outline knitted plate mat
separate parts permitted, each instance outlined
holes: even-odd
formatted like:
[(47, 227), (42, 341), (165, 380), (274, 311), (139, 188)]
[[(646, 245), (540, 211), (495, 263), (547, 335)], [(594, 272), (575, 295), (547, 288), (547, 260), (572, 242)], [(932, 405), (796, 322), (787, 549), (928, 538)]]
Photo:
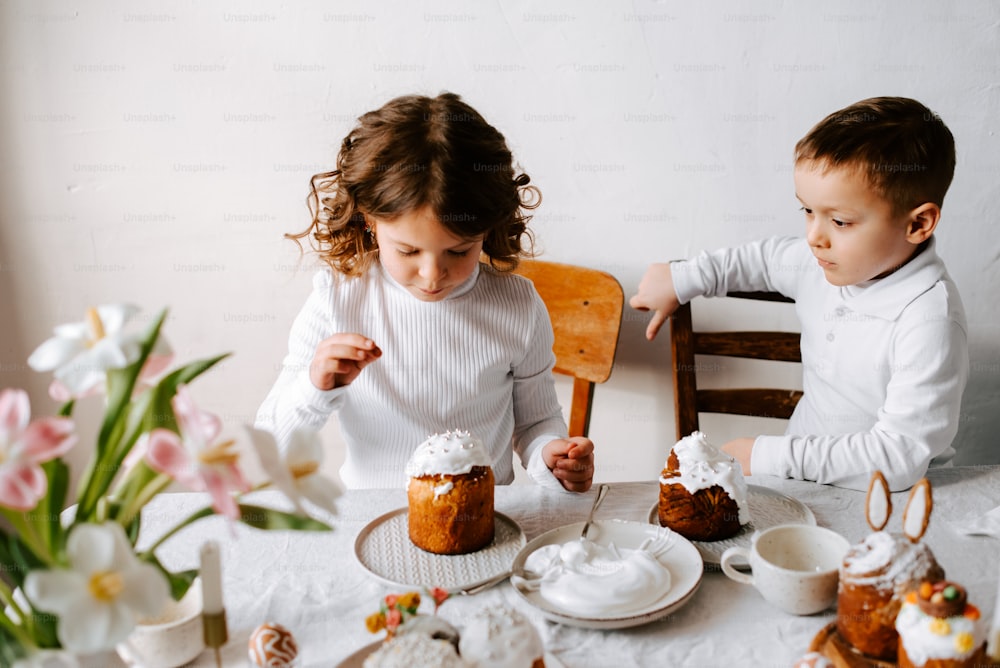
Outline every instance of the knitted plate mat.
[(404, 507), (379, 516), (361, 530), (355, 542), (355, 555), (361, 566), (377, 579), (388, 585), (421, 589), (439, 587), (452, 591), (471, 588), (509, 572), (514, 559), (526, 542), (525, 536), (518, 524), (502, 513), (495, 513), (495, 534), (493, 542), (484, 548), (473, 553), (456, 555), (439, 555), (420, 550), (410, 540), (408, 530), (408, 508)]
[[(698, 549), (707, 567), (715, 566), (716, 570), (726, 549), (736, 546), (750, 548), (753, 534), (773, 526), (784, 524), (816, 524), (815, 516), (809, 508), (799, 500), (766, 487), (749, 484), (747, 500), (749, 506), (750, 522), (742, 527), (738, 533), (729, 538), (716, 541), (691, 541)], [(648, 519), (650, 524), (659, 525), (658, 510), (658, 503), (655, 503), (650, 510)], [(731, 561), (734, 567), (747, 567), (745, 560), (737, 558)]]

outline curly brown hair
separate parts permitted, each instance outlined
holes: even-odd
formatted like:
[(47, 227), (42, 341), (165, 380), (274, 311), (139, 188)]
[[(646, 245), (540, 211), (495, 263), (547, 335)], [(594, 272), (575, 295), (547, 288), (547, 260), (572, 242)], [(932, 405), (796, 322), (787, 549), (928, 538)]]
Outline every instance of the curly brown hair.
[(916, 100), (900, 97), (876, 97), (862, 100), (828, 116), (811, 129), (795, 146), (795, 163), (814, 161), (825, 163), (825, 167), (844, 167), (856, 169), (867, 177), (869, 185), (884, 199), (892, 205), (895, 213), (903, 213), (929, 201), (941, 207), (953, 177), (956, 159), (953, 135), (938, 115)]
[(411, 95), (394, 98), (379, 109), (361, 115), (354, 129), (343, 140), (334, 171), (313, 175), (307, 201), (313, 218), (309, 227), (301, 233), (284, 235), (295, 241), (308, 237), (315, 252), (336, 271), (354, 277), (367, 271), (377, 253), (376, 241), (366, 230), (365, 215), (390, 220), (428, 205), (448, 231), (461, 238), (483, 238), (483, 253), (491, 265), (504, 272), (515, 269), (520, 258), (533, 255), (528, 211), (537, 207), (542, 197), (526, 173), (516, 173), (511, 153), (502, 134), (456, 94), (444, 92), (436, 97)]

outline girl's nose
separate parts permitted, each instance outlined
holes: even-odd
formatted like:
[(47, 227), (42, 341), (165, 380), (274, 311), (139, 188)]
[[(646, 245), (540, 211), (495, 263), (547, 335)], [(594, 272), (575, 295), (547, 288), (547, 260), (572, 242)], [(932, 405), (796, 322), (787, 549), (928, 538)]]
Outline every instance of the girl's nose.
[(429, 258), (421, 264), (419, 271), (419, 276), (432, 284), (442, 278), (446, 273), (446, 268), (441, 260), (436, 258)]

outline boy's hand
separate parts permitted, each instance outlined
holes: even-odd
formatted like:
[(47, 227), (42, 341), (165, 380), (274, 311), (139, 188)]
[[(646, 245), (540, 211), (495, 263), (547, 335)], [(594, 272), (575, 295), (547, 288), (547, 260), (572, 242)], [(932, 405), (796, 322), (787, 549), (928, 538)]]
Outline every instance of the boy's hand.
[(751, 455), (755, 440), (754, 438), (739, 438), (729, 442), (722, 446), (721, 450), (735, 459), (741, 466), (743, 474), (746, 476), (752, 475), (751, 470)]
[(318, 345), (309, 369), (310, 380), (317, 389), (325, 391), (348, 385), (358, 376), (363, 368), (380, 357), (382, 352), (371, 339), (356, 333), (337, 333), (322, 341)]
[(632, 308), (642, 311), (654, 310), (654, 315), (647, 327), (646, 337), (649, 341), (653, 340), (666, 320), (680, 306), (673, 285), (669, 263), (656, 263), (649, 267), (640, 282), (637, 294), (631, 297), (629, 303)]
[(583, 437), (569, 437), (571, 438), (553, 440), (544, 446), (542, 452), (543, 461), (553, 474), (567, 490), (575, 492), (585, 492), (589, 490), (592, 484), (594, 472), (594, 445), (590, 439)]

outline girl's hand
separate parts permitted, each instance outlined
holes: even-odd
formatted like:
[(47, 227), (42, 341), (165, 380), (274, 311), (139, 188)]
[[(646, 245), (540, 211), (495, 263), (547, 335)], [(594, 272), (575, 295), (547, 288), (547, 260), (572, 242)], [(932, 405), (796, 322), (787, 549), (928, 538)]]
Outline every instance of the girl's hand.
[(328, 390), (348, 385), (357, 377), (365, 366), (379, 358), (383, 353), (371, 339), (356, 333), (337, 333), (322, 341), (318, 345), (309, 369), (310, 382), (319, 390)]
[(746, 476), (752, 475), (751, 470), (751, 455), (755, 440), (754, 438), (739, 438), (729, 442), (722, 446), (721, 450), (735, 459), (741, 466), (743, 474)]
[(666, 320), (680, 305), (674, 289), (670, 267), (669, 263), (656, 263), (649, 267), (640, 282), (637, 294), (631, 297), (629, 303), (632, 308), (642, 311), (654, 310), (654, 315), (647, 327), (646, 337), (649, 341), (653, 340)]
[(569, 437), (571, 438), (553, 440), (544, 446), (542, 452), (543, 461), (553, 474), (567, 490), (575, 492), (585, 492), (589, 490), (592, 484), (594, 472), (594, 445), (590, 439), (583, 437)]

